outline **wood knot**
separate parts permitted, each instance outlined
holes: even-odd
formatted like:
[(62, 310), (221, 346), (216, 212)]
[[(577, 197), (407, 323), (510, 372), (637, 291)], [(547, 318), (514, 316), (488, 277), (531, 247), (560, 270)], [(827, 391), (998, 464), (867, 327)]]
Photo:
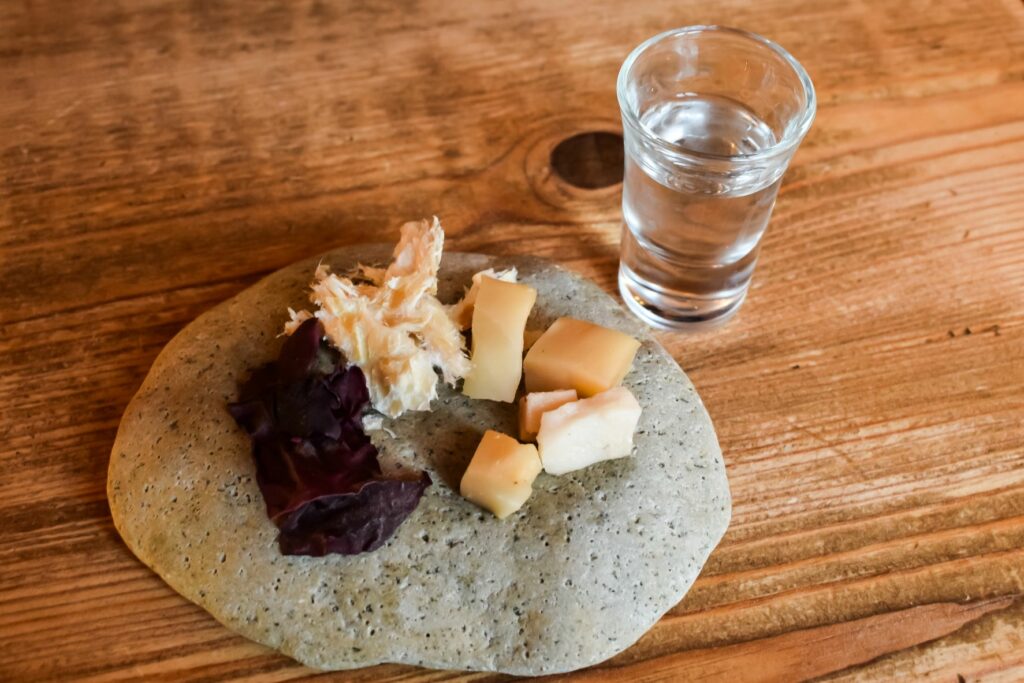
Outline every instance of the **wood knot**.
[(574, 135), (558, 143), (550, 154), (550, 166), (561, 179), (573, 186), (585, 189), (596, 189), (611, 186), (622, 182), (623, 176), (624, 152), (622, 136), (616, 133), (601, 131), (594, 131)]

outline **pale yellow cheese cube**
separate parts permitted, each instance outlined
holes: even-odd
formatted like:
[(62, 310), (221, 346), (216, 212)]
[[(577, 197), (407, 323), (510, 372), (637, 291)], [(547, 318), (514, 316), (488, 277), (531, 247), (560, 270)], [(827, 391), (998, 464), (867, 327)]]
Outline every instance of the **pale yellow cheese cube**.
[(543, 413), (537, 441), (544, 470), (551, 474), (559, 475), (588, 466), (601, 461), (631, 455), (633, 446), (633, 435), (641, 414), (641, 407), (628, 388), (618, 386), (589, 398), (565, 404), (554, 410)]
[(629, 371), (636, 353), (641, 343), (627, 334), (591, 323), (570, 318), (558, 318), (529, 350), (523, 363), (527, 392), (543, 392), (564, 389), (575, 389), (581, 397), (591, 396), (618, 385)]
[(511, 437), (492, 430), (486, 430), (460, 483), (460, 493), (470, 501), (494, 513), (498, 518), (503, 519), (520, 508), (532, 494), (532, 484), (542, 468), (537, 449), (533, 444), (521, 444)]
[(540, 428), (541, 416), (546, 412), (578, 399), (576, 391), (571, 389), (546, 392), (537, 392), (526, 394), (520, 399), (519, 414), (519, 432), (521, 441), (533, 441)]
[(463, 393), (472, 398), (510, 402), (514, 400), (522, 375), (522, 359), (525, 324), (536, 298), (536, 290), (526, 285), (507, 282), (484, 276), (481, 280), (472, 316), (472, 366), (464, 381)]

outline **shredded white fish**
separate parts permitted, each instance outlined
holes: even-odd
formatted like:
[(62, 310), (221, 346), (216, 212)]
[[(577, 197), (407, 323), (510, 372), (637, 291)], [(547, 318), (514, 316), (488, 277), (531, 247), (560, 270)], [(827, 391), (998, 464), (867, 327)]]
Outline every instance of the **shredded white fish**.
[(470, 364), (460, 330), (437, 298), (437, 275), (443, 250), (444, 232), (436, 216), (432, 221), (412, 221), (401, 226), (401, 239), (394, 249), (392, 263), (385, 269), (360, 266), (356, 274), (367, 282), (354, 283), (351, 279), (333, 274), (324, 263), (317, 267), (309, 298), (317, 307), (315, 313), (289, 311), (291, 319), (284, 327), (287, 334), (312, 315), (321, 320), (329, 341), (345, 355), (347, 361), (360, 367), (366, 376), (372, 405), (379, 412), (393, 418), (408, 410), (429, 410), (431, 401), (437, 396), (435, 367), (441, 370), (444, 380), (452, 385), (469, 372)]
[(283, 335), (290, 335), (294, 333), (303, 322), (313, 317), (312, 314), (305, 310), (296, 311), (289, 307), (288, 310), (290, 320), (284, 324)]

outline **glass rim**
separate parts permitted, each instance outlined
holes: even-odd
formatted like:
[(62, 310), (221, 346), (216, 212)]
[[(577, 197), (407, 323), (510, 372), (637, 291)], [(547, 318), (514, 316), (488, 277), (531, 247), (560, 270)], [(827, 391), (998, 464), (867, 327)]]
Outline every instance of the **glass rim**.
[[(816, 114), (816, 96), (814, 87), (805, 69), (789, 52), (773, 41), (753, 32), (720, 25), (693, 25), (665, 31), (649, 38), (638, 45), (627, 56), (620, 69), (616, 84), (617, 99), (623, 118), (638, 132), (664, 150), (674, 155), (700, 161), (751, 163), (773, 159), (789, 152), (800, 143), (810, 129)], [(806, 101), (797, 118), (798, 124), (774, 144), (754, 152), (725, 155), (699, 151), (686, 148), (658, 137), (645, 128), (634, 111), (624, 101), (629, 72), (639, 57), (651, 47), (669, 38), (706, 32), (731, 34), (750, 41), (773, 52), (783, 60), (796, 75), (805, 93)]]

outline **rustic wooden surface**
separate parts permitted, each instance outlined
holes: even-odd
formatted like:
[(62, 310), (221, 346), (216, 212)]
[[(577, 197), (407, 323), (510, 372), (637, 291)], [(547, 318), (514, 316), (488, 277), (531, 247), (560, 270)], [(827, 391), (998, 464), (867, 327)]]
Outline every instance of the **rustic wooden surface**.
[[(174, 593), (130, 555), (112, 528), (104, 493), (107, 458), (120, 415), (161, 346), (191, 318), (281, 265), (339, 244), (393, 238), (401, 220), (438, 213), (449, 230), (451, 248), (547, 255), (613, 289), (619, 224), (619, 187), (574, 189), (549, 172), (550, 151), (574, 133), (619, 130), (613, 85), (618, 66), (632, 45), (667, 27), (718, 22), (753, 29), (784, 44), (806, 65), (820, 93), (819, 117), (786, 179), (750, 296), (739, 318), (723, 331), (696, 336), (660, 336), (700, 389), (719, 432), (735, 500), (733, 525), (690, 594), (632, 649), (573, 680), (883, 680), (910, 675), (942, 681), (1024, 680), (1024, 10), (1017, 0), (960, 2), (722, 0), (447, 2), (423, 0), (368, 7), (356, 2), (13, 1), (0, 6), (0, 680), (286, 680), (315, 676), (291, 661), (233, 635)], [(384, 666), (333, 677), (359, 681), (497, 680), (501, 677)]]

